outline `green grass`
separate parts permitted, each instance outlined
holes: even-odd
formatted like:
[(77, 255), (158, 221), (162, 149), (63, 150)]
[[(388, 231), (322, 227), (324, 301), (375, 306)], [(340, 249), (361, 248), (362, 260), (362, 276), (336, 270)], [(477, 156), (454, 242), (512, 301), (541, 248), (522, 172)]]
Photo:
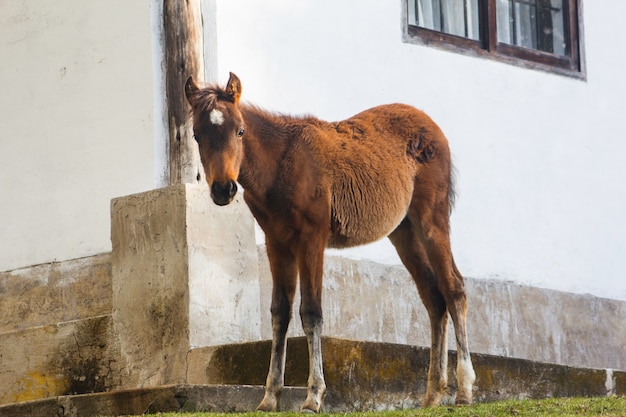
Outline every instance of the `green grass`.
[[(614, 396), (612, 397), (590, 398), (558, 398), (542, 400), (513, 400), (459, 407), (443, 406), (427, 409), (373, 412), (365, 412), (322, 414), (319, 416), (346, 417), (436, 417), (444, 416), (451, 417), (520, 417), (524, 416), (541, 417), (549, 416), (562, 417), (589, 417), (593, 416), (616, 417), (626, 417), (626, 396)], [(214, 413), (161, 413), (148, 415), (152, 417), (287, 417), (303, 417), (302, 413), (242, 413), (236, 414)]]

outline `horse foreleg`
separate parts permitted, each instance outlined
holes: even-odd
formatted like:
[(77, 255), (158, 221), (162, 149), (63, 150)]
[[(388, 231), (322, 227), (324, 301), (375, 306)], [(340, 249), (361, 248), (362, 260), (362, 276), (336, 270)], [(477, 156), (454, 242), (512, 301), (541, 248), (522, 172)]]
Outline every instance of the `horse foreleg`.
[(309, 312), (302, 312), (301, 317), (304, 330), (307, 338), (309, 354), (309, 371), (307, 397), (301, 408), (302, 411), (319, 412), (326, 388), (323, 371), (322, 353), (321, 346), (321, 338), (322, 318), (321, 314)]
[(321, 334), (323, 319), (321, 300), (322, 291), (323, 259), (324, 241), (317, 247), (309, 247), (301, 252), (303, 256), (299, 256), (301, 299), (300, 313), (303, 329), (307, 338), (309, 354), (309, 371), (307, 397), (301, 408), (304, 412), (319, 412), (326, 389), (326, 385), (324, 380), (321, 341)]
[(258, 411), (273, 411), (277, 408), (280, 395), (284, 385), (284, 379), (286, 352), (286, 335), (292, 314), (292, 307), (296, 284), (297, 270), (294, 256), (287, 251), (281, 250), (267, 239), (267, 248), (273, 280), (273, 286), (271, 307), (273, 336), (269, 370), (267, 375), (265, 393), (263, 400), (257, 408)]
[(269, 369), (266, 381), (265, 393), (263, 399), (257, 408), (258, 411), (275, 411), (278, 405), (278, 401), (284, 385), (284, 376), (286, 352), (286, 334), (289, 320), (285, 320), (285, 318), (282, 314), (277, 316), (272, 313), (272, 326), (273, 336)]

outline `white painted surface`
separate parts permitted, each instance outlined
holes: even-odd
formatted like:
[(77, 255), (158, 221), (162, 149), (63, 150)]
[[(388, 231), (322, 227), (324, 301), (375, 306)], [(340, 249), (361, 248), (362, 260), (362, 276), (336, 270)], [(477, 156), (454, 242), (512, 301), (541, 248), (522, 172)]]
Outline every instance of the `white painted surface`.
[(166, 88), (164, 39), (165, 37), (163, 23), (163, 2), (159, 0), (150, 0), (151, 22), (152, 37), (151, 35), (152, 49), (153, 113), (154, 127), (153, 137), (154, 155), (154, 170), (155, 188), (160, 188), (169, 185), (169, 126), (167, 118)]
[(155, 124), (153, 108), (159, 100), (153, 98), (154, 87), (152, 49), (160, 47), (152, 39), (152, 20), (158, 17), (158, 10), (152, 15), (154, 1), (92, 0), (88, 1), (64, 0), (45, 2), (34, 0), (0, 1), (0, 114), (0, 191), (0, 271), (27, 265), (79, 257), (111, 250), (110, 237), (109, 208), (110, 198), (153, 188), (162, 182), (163, 152), (155, 142)]
[(186, 189), (186, 214), (187, 230), (189, 290), (189, 347), (215, 346), (223, 344), (253, 341), (261, 339), (261, 313), (259, 309), (259, 301), (260, 285), (258, 256), (253, 234), (254, 222), (240, 192), (229, 206), (221, 207), (214, 204), (206, 184), (198, 185), (187, 184)]
[[(548, 288), (626, 300), (626, 186), (626, 164), (622, 163), (626, 145), (622, 125), (626, 80), (623, 76), (626, 59), (620, 52), (621, 17), (626, 13), (626, 3), (612, 2), (610, 8), (595, 2), (585, 2), (584, 17), (587, 82), (402, 42), (401, 1), (353, 0), (349, 1), (315, 0), (289, 1), (217, 0), (218, 80), (224, 84), (231, 70), (243, 80), (243, 99), (282, 113), (310, 113), (327, 120), (340, 120), (374, 105), (390, 102), (406, 102), (424, 110), (447, 132), (458, 172), (457, 189), (459, 196), (452, 218), (453, 246), (459, 268), (466, 276), (507, 280)], [(400, 262), (387, 241), (375, 245), (341, 252), (347, 256), (391, 263)]]
[[(205, 51), (219, 68), (209, 68), (210, 80), (225, 83), (230, 70), (243, 80), (244, 99), (277, 111), (313, 114), (332, 121), (344, 118), (373, 105), (396, 101), (412, 104), (427, 111), (447, 133), (459, 173), (457, 185), (459, 196), (453, 218), (453, 246), (460, 269), (466, 276), (507, 280), (556, 289), (626, 300), (626, 233), (625, 140), (622, 126), (626, 80), (622, 75), (626, 59), (620, 52), (620, 18), (626, 11), (626, 3), (614, 2), (608, 7), (585, 1), (584, 17), (587, 82), (401, 42), (401, 1), (350, 0), (339, 2), (327, 0), (271, 0), (261, 3), (250, 0), (205, 0), (205, 11), (218, 11), (204, 20), (217, 23), (217, 31), (207, 29)], [(161, 36), (156, 29), (160, 14), (158, 2), (88, 1), (61, 0), (48, 5), (34, 0), (0, 1), (0, 88), (0, 167), (0, 271), (109, 251), (109, 198), (163, 186), (166, 160), (162, 100), (155, 92), (161, 84)], [(341, 253), (347, 256), (394, 264), (399, 262), (390, 245), (386, 242)]]

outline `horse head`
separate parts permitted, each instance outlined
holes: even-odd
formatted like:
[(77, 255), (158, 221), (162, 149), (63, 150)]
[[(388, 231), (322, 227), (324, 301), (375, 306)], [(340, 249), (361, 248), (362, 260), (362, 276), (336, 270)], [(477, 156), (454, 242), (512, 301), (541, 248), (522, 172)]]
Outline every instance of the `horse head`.
[(194, 137), (198, 144), (199, 151), (207, 182), (209, 184), (211, 197), (216, 205), (227, 205), (233, 200), (237, 190), (236, 182), (238, 177), (243, 155), (242, 139), (245, 131), (243, 117), (238, 107), (242, 89), (240, 80), (235, 74), (231, 73), (225, 89), (217, 87), (200, 88), (191, 76), (187, 81), (185, 87), (185, 95), (192, 109)]

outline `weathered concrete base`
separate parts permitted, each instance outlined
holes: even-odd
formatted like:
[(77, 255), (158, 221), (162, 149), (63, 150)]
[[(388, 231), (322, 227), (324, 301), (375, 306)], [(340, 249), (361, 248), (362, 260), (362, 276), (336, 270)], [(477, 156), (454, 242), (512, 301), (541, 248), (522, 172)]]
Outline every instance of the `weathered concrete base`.
[[(77, 417), (139, 415), (162, 412), (241, 412), (254, 410), (263, 397), (263, 386), (213, 386), (171, 385), (167, 386), (128, 390), (113, 392), (60, 397), (5, 406), (0, 406), (0, 417)], [(285, 411), (298, 411), (301, 401), (306, 395), (306, 390), (302, 388), (286, 387), (281, 397), (280, 410)]]
[(32, 266), (4, 272), (0, 272), (0, 295), (2, 299), (0, 306), (0, 333), (24, 329), (80, 319), (88, 317), (111, 314), (111, 253), (105, 253), (95, 256)]
[(65, 394), (106, 391), (120, 386), (120, 368), (118, 348), (111, 331), (111, 315), (106, 315), (85, 319), (5, 333), (1, 335), (0, 348), (0, 404), (52, 397)]
[[(626, 301), (607, 299), (584, 294), (575, 294), (527, 286), (505, 281), (473, 279), (465, 279), (468, 302), (468, 333), (470, 350), (474, 352), (579, 367), (626, 369)], [(402, 266), (386, 265), (331, 256), (325, 258), (323, 305), (324, 316), (323, 335), (337, 338), (430, 347), (430, 329), (428, 315), (419, 297), (415, 286), (408, 273)], [(271, 317), (269, 313), (271, 296), (271, 277), (265, 249), (261, 246), (259, 256), (261, 276), (261, 319), (263, 339), (271, 339)], [(304, 335), (296, 312), (289, 333), (290, 337)], [(453, 328), (450, 323), (448, 335), (449, 347), (455, 349)], [(299, 301), (296, 291), (296, 306)]]
[[(219, 208), (212, 204), (206, 186), (181, 185), (120, 198), (111, 202), (113, 253), (0, 273), (0, 404), (71, 394), (179, 384), (264, 384), (270, 343), (257, 341), (271, 338), (269, 306), (272, 281), (263, 247), (258, 259), (250, 213), (240, 200), (234, 205)], [(479, 378), (475, 395), (481, 401), (514, 397), (564, 395), (602, 395), (607, 392), (624, 392), (625, 372), (576, 370), (580, 368), (626, 369), (626, 302), (528, 287), (507, 282), (466, 279), (469, 307), (468, 319), (470, 343)], [(328, 404), (347, 404), (345, 409), (415, 406), (425, 389), (427, 350), (430, 340), (427, 316), (408, 273), (403, 268), (327, 256), (323, 296), (326, 373), (329, 380)], [(307, 356), (301, 338), (291, 341), (286, 383), (305, 385)], [(289, 334), (297, 337), (303, 332), (296, 316)], [(450, 393), (455, 393), (452, 374)], [(556, 363), (574, 368), (542, 364)]]
[(71, 393), (110, 389), (119, 385), (115, 380), (115, 367), (119, 364), (113, 359), (114, 341), (110, 333), (111, 293), (111, 253), (106, 253), (90, 257), (50, 263), (0, 273), (0, 404), (43, 398)]
[[(328, 389), (326, 402), (335, 411), (346, 411), (418, 407), (425, 394), (429, 349), (396, 344), (353, 341), (331, 338), (323, 338), (324, 372)], [(579, 368), (473, 353), (472, 357), (477, 376), (474, 392), (475, 402), (486, 402), (515, 398), (538, 398), (580, 396), (604, 396), (608, 394), (626, 394), (626, 373), (599, 369)], [(271, 341), (258, 342), (197, 349), (190, 352), (189, 359), (193, 371), (188, 378), (191, 383), (216, 384), (264, 384), (269, 362)], [(285, 380), (287, 385), (306, 386), (308, 367), (307, 345), (305, 338), (289, 338)], [(443, 401), (453, 403), (456, 389), (455, 370), (456, 352), (449, 352), (449, 394)], [(613, 378), (612, 384), (606, 386), (609, 375)]]
[(111, 204), (113, 253), (0, 272), (0, 404), (52, 397), (59, 395), (181, 383), (186, 383), (186, 355), (192, 347), (260, 339), (258, 265), (252, 217), (238, 197), (238, 201), (223, 209), (211, 203), (206, 185), (179, 185), (114, 199)]
[[(73, 396), (61, 396), (44, 400), (0, 406), (0, 417), (30, 416), (87, 417), (101, 415), (110, 416), (178, 411), (189, 412), (241, 412), (254, 410), (263, 397), (262, 384), (269, 360), (270, 341), (257, 342), (196, 349), (190, 353), (190, 367), (197, 368), (189, 379), (204, 380), (204, 385), (175, 385)], [(400, 345), (362, 342), (325, 338), (323, 342), (324, 366), (328, 388), (323, 412), (344, 412), (389, 409), (407, 409), (419, 407), (425, 388), (426, 368), (428, 361), (428, 349)], [(476, 403), (515, 398), (538, 398), (584, 396), (626, 395), (626, 372), (612, 372), (605, 370), (576, 368), (486, 355), (472, 354), (478, 377), (474, 392)], [(280, 411), (297, 411), (306, 396), (306, 377), (307, 367), (306, 344), (303, 338), (289, 339), (286, 382), (289, 386), (284, 389), (279, 406)], [(443, 403), (452, 403), (455, 389), (454, 373), (451, 369), (449, 392)], [(455, 356), (450, 353), (450, 368), (454, 369)], [(612, 382), (607, 386), (607, 376)]]
[(192, 347), (236, 341), (258, 340), (260, 336), (258, 326), (253, 325), (259, 316), (258, 266), (252, 218), (239, 197), (237, 201), (225, 209), (212, 204), (207, 186), (183, 184), (115, 199), (111, 202), (111, 223), (113, 287), (113, 321), (114, 333), (120, 345), (121, 359), (124, 363), (123, 387), (134, 388), (186, 383), (187, 353)]

